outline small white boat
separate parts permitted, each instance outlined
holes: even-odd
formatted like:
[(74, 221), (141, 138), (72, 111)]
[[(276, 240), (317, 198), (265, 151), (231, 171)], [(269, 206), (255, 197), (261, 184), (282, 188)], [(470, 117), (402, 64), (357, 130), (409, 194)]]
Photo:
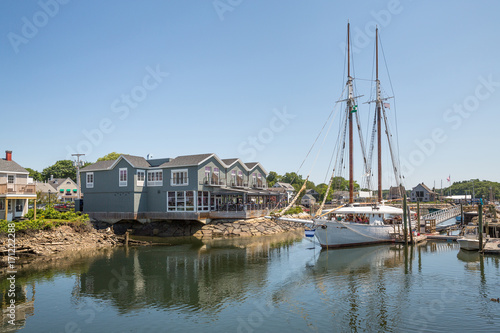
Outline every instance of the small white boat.
[(478, 227), (476, 226), (466, 226), (464, 230), (464, 234), (462, 238), (456, 239), (460, 246), (460, 249), (471, 251), (478, 251), (479, 249), (479, 242)]

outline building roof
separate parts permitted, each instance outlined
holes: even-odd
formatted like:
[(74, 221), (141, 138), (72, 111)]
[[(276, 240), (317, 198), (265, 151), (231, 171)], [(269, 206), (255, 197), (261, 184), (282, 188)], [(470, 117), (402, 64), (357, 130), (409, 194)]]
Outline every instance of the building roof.
[(421, 184), (417, 185), (414, 189), (420, 185), (423, 188), (430, 193), (436, 193), (434, 192), (427, 186), (422, 182)]
[(210, 154), (205, 154), (191, 155), (179, 156), (168, 162), (161, 164), (160, 167), (167, 167), (188, 166), (192, 166), (201, 164), (204, 161), (210, 157), (216, 155), (212, 153)]
[(310, 200), (317, 200), (310, 194), (305, 194), (302, 198), (301, 200), (307, 199)]
[(252, 162), (248, 163), (244, 163), (249, 169), (253, 169), (258, 163), (259, 162)]
[(43, 193), (48, 193), (49, 189), (52, 192), (54, 192), (54, 187), (51, 185), (47, 183), (42, 183), (36, 182), (38, 183), (35, 183), (37, 193), (39, 191), (41, 191)]
[[(120, 156), (124, 158), (134, 167), (137, 168), (148, 168), (151, 166), (145, 158), (140, 156), (128, 155), (124, 154)], [(119, 157), (118, 160), (120, 159)]]
[(87, 166), (81, 169), (80, 168), (80, 172), (87, 172), (97, 170), (103, 170), (108, 169), (114, 164), (115, 160), (107, 160), (105, 161), (99, 161), (93, 164)]
[(189, 155), (179, 156), (173, 159), (168, 158), (149, 160), (139, 156), (122, 154), (117, 160), (100, 161), (85, 167), (80, 170), (82, 172), (88, 172), (100, 170), (110, 170), (122, 159), (124, 159), (135, 168), (143, 168), (145, 169), (155, 167), (165, 168), (172, 167), (176, 167), (195, 166), (199, 165), (208, 159), (213, 157), (221, 163), (223, 167), (228, 167), (237, 162), (238, 160), (249, 171), (258, 165), (262, 168), (263, 172), (267, 173), (259, 162), (243, 163), (237, 158), (225, 159), (221, 160), (215, 153), (206, 153), (204, 154)]
[(162, 164), (168, 162), (172, 160), (172, 158), (160, 158), (156, 159), (148, 159), (147, 161), (150, 165), (152, 167), (158, 167)]
[[(280, 186), (279, 187), (283, 188), (287, 190), (291, 190), (294, 191), (295, 189), (291, 184), (283, 182), (276, 182), (274, 186), (272, 187), (276, 187)], [(276, 186), (277, 184), (278, 186)]]
[(76, 185), (74, 181), (70, 178), (68, 177), (66, 178), (56, 178), (48, 181), (47, 184), (48, 184), (54, 188), (52, 189), (57, 189), (60, 185), (64, 184), (68, 181), (69, 181)]
[(29, 174), (29, 172), (21, 166), (15, 162), (13, 161), (7, 161), (6, 159), (2, 158), (0, 160), (0, 172), (13, 172), (24, 173)]
[(222, 162), (228, 166), (229, 166), (236, 162), (237, 160), (238, 162), (238, 158), (232, 158), (230, 159), (222, 159)]

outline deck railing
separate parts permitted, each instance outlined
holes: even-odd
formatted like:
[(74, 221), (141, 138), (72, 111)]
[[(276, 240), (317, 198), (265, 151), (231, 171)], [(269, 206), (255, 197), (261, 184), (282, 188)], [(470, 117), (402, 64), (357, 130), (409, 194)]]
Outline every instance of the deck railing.
[(267, 182), (259, 181), (255, 181), (257, 182), (253, 182), (251, 187), (261, 189), (267, 189)]
[(0, 194), (36, 194), (36, 185), (34, 184), (0, 184)]
[(218, 179), (218, 180), (211, 177), (207, 178), (206, 176), (200, 183), (200, 185), (218, 186), (224, 186), (225, 184), (225, 180), (223, 179)]

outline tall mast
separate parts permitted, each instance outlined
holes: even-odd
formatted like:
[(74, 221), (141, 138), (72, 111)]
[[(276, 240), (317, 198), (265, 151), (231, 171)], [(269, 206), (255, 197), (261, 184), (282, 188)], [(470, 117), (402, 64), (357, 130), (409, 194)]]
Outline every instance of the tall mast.
[(377, 92), (376, 90), (377, 97), (376, 103), (377, 115), (377, 130), (378, 152), (378, 202), (382, 202), (382, 152), (381, 129), (381, 97), (380, 84), (378, 72), (378, 26), (376, 32), (376, 86)]
[(347, 29), (348, 30), (347, 37), (347, 47), (348, 69), (348, 102), (347, 100), (349, 123), (349, 203), (353, 203), (354, 199), (354, 190), (353, 183), (354, 181), (353, 166), (353, 109), (354, 105), (353, 100), (353, 94), (352, 79), (350, 75), (350, 25), (348, 22)]

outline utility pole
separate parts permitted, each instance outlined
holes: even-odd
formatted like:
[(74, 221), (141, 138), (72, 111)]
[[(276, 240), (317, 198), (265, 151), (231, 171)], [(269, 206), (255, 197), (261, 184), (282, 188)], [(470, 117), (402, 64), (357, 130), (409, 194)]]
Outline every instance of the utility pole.
[(77, 198), (80, 199), (81, 199), (81, 194), (80, 169), (80, 156), (84, 156), (86, 154), (80, 153), (76, 153), (78, 154), (72, 154), (72, 156), (76, 156), (77, 160), (76, 162), (77, 174)]
[(473, 190), (472, 196), (472, 200), (475, 199), (475, 191), (474, 184), (474, 180), (472, 180)]

